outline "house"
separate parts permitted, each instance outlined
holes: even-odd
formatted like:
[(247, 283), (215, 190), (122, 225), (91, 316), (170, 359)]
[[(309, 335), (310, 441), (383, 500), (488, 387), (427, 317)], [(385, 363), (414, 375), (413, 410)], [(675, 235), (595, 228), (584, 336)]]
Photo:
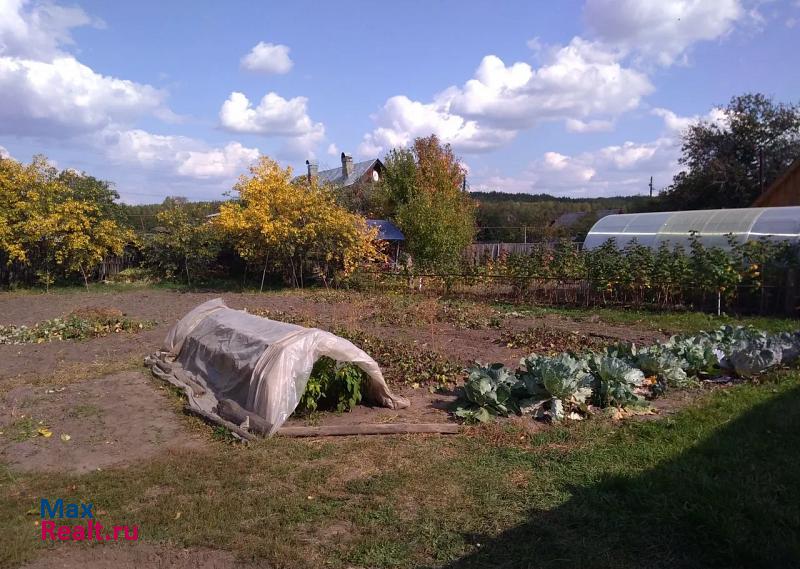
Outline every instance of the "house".
[(400, 257), (401, 245), (405, 240), (405, 236), (397, 226), (392, 222), (388, 220), (378, 220), (368, 219), (366, 222), (370, 228), (378, 228), (377, 240), (386, 244), (384, 249), (389, 259), (391, 265), (396, 266)]
[(550, 223), (550, 226), (556, 228), (568, 228), (574, 225), (582, 218), (587, 215), (588, 212), (582, 211), (576, 212), (570, 212), (562, 214), (557, 218)]
[(351, 155), (341, 152), (341, 167), (319, 171), (317, 162), (312, 160), (306, 160), (308, 181), (315, 178), (322, 184), (329, 184), (337, 188), (344, 188), (363, 185), (367, 186), (381, 181), (385, 167), (378, 158), (354, 163)]
[(800, 158), (797, 158), (781, 176), (770, 185), (768, 189), (757, 198), (753, 204), (754, 208), (755, 207), (800, 206)]
[(306, 177), (300, 176), (293, 181), (309, 180), (315, 180), (321, 185), (332, 187), (336, 191), (338, 202), (350, 210), (365, 215), (369, 215), (371, 208), (371, 201), (374, 196), (373, 189), (375, 184), (382, 180), (384, 173), (384, 166), (378, 158), (354, 163), (351, 156), (343, 152), (341, 156), (341, 167), (319, 171), (317, 162), (312, 160), (306, 160), (307, 172)]
[(622, 208), (615, 208), (611, 209), (602, 209), (598, 210), (596, 216), (596, 221), (610, 215), (621, 214), (624, 212)]

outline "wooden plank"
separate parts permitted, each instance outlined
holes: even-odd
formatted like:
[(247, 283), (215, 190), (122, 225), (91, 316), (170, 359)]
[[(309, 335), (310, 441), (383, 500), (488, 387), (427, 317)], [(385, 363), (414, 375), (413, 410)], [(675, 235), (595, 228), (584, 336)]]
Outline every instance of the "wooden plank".
[(277, 431), (276, 435), (291, 437), (312, 437), (335, 436), (368, 435), (402, 434), (419, 433), (454, 434), (459, 433), (459, 425), (451, 423), (386, 423), (382, 424), (362, 424), (307, 427), (283, 427)]

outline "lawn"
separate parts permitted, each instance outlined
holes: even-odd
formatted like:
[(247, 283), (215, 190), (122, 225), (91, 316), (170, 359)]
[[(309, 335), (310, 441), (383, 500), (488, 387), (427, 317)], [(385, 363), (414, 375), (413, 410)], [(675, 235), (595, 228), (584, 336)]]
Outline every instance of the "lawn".
[[(50, 549), (36, 539), (39, 498), (93, 501), (103, 523), (138, 525), (142, 541), (172, 547), (209, 547), (233, 552), (237, 558), (282, 567), (785, 567), (800, 564), (800, 371), (783, 369), (753, 383), (697, 390), (674, 414), (617, 421), (596, 416), (586, 421), (526, 430), (511, 422), (468, 428), (456, 436), (397, 436), (299, 440), (274, 438), (245, 446), (212, 436), (211, 430), (194, 418), (177, 415), (187, 431), (207, 439), (202, 448), (164, 451), (149, 458), (80, 474), (63, 470), (25, 471), (6, 465), (0, 472), (0, 530), (4, 535), (0, 566), (16, 567)], [(703, 315), (662, 315), (657, 323), (647, 315), (608, 310), (587, 312), (548, 311), (574, 328), (595, 315), (612, 326), (695, 330), (702, 322), (721, 323)], [(113, 298), (131, 317), (147, 319), (179, 301), (189, 306), (202, 299), (169, 292), (149, 292), (143, 301), (134, 290)], [(413, 329), (435, 326), (434, 335), (453, 328), (460, 342), (502, 333), (488, 320), (480, 330), (460, 330), (458, 322), (402, 322), (344, 321), (334, 312), (336, 326), (382, 326)], [(344, 302), (370, 302), (343, 298), (312, 300), (306, 307), (303, 295), (288, 295), (294, 310), (316, 317)], [(140, 350), (163, 334), (168, 322), (160, 322), (157, 328), (113, 348)], [(98, 398), (74, 409), (73, 416), (98, 420), (103, 414)], [(781, 330), (797, 322), (774, 320), (764, 324)], [(258, 295), (231, 299), (255, 306)], [(108, 345), (114, 338), (98, 338), (84, 345)], [(119, 544), (102, 546), (134, 549), (140, 545)], [(287, 309), (283, 304), (269, 304), (264, 310)], [(68, 307), (83, 297), (69, 293)], [(447, 351), (448, 343), (430, 348)]]

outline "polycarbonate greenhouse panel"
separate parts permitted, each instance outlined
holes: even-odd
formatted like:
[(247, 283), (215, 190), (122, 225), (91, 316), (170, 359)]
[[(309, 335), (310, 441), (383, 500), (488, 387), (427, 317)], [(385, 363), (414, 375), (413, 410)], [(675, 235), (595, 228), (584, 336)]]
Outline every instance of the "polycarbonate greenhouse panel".
[(706, 247), (729, 248), (728, 235), (732, 234), (741, 242), (761, 239), (800, 242), (800, 206), (785, 207), (729, 209), (608, 215), (597, 221), (588, 234), (584, 242), (584, 249), (596, 248), (612, 237), (618, 247), (623, 248), (635, 238), (640, 244), (657, 249), (663, 242), (675, 246), (680, 245), (688, 249), (691, 231), (696, 231)]

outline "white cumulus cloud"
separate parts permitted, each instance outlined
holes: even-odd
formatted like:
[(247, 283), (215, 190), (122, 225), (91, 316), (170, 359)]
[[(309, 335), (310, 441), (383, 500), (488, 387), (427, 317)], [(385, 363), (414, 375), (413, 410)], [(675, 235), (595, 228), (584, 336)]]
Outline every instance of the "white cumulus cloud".
[(99, 74), (70, 56), (60, 56), (49, 62), (0, 56), (0, 134), (63, 136), (102, 128), (113, 122), (126, 122), (144, 114), (168, 115), (170, 111), (164, 106), (165, 92), (148, 85)]
[[(662, 65), (670, 65), (678, 61), (684, 61), (688, 49), (696, 42), (714, 40), (728, 34), (737, 22), (749, 14), (737, 0), (587, 0), (584, 9), (584, 18), (590, 30), (603, 42), (637, 54), (642, 59), (653, 60)], [(752, 12), (750, 17), (754, 17), (756, 13)]]
[(568, 45), (550, 49), (546, 62), (537, 69), (522, 61), (507, 65), (498, 56), (490, 55), (483, 58), (473, 77), (460, 87), (453, 86), (436, 95), (431, 102), (414, 101), (403, 95), (391, 97), (373, 117), (377, 127), (365, 136), (359, 151), (363, 154), (375, 154), (395, 146), (407, 145), (416, 137), (433, 133), (464, 153), (493, 150), (513, 140), (519, 131), (532, 128), (542, 121), (564, 120), (572, 132), (596, 132), (613, 128), (612, 119), (639, 106), (641, 99), (654, 89), (645, 74), (624, 66), (617, 60), (618, 54), (600, 45), (576, 37)]
[(64, 7), (48, 2), (33, 3), (26, 0), (0, 0), (0, 55), (42, 60), (48, 60), (61, 54), (60, 46), (74, 44), (70, 29), (90, 25), (102, 28), (103, 22), (91, 17), (78, 7)]
[(574, 119), (570, 118), (565, 121), (566, 131), (574, 133), (582, 133), (605, 132), (613, 130), (614, 125), (613, 121), (605, 120), (597, 120), (583, 121), (579, 119)]
[(638, 107), (642, 97), (653, 91), (653, 87), (647, 77), (640, 72), (623, 66), (617, 59), (617, 54), (606, 49), (601, 45), (575, 37), (568, 45), (553, 50), (547, 62), (536, 70), (526, 63), (518, 62), (508, 66), (497, 56), (484, 57), (473, 78), (466, 82), (463, 88), (453, 91), (452, 110), (468, 118), (472, 118), (499, 127), (514, 129), (533, 126), (539, 121), (553, 119), (584, 119), (597, 116), (612, 117)]
[(703, 121), (722, 126), (727, 125), (727, 118), (724, 110), (718, 107), (714, 107), (709, 112), (704, 115), (681, 116), (668, 109), (662, 108), (656, 108), (651, 111), (653, 115), (661, 117), (665, 126), (670, 133), (678, 135), (682, 134), (690, 125)]
[(295, 97), (288, 100), (273, 92), (267, 93), (255, 107), (244, 94), (239, 92), (233, 92), (221, 107), (219, 115), (222, 127), (230, 131), (240, 133), (260, 134), (271, 136), (299, 137), (317, 133), (324, 136), (324, 124), (312, 122), (307, 111), (308, 98), (304, 97)]
[(510, 130), (486, 128), (479, 125), (477, 121), (467, 119), (449, 111), (449, 102), (446, 95), (426, 104), (401, 95), (390, 98), (373, 118), (379, 126), (365, 136), (359, 148), (359, 154), (366, 156), (379, 156), (394, 147), (410, 145), (416, 137), (435, 134), (443, 141), (449, 143), (461, 152), (480, 152), (494, 149), (510, 141), (516, 133)]
[(680, 168), (678, 161), (680, 149), (678, 140), (667, 135), (650, 142), (638, 143), (628, 141), (618, 145), (610, 145), (594, 150), (570, 155), (551, 151), (534, 160), (517, 176), (489, 175), (473, 183), (474, 189), (495, 190), (518, 193), (546, 193), (559, 196), (582, 197), (592, 197), (643, 194), (647, 192), (650, 176), (654, 176), (654, 184), (657, 188), (667, 186)]
[(241, 59), (240, 64), (241, 68), (253, 72), (268, 74), (285, 74), (289, 72), (293, 66), (293, 62), (289, 55), (290, 48), (285, 45), (260, 42), (252, 48), (252, 50)]
[(98, 135), (97, 145), (104, 147), (109, 157), (118, 164), (134, 164), (146, 168), (180, 176), (200, 179), (217, 178), (231, 178), (243, 173), (248, 166), (258, 158), (260, 151), (256, 148), (248, 148), (237, 142), (230, 142), (221, 147), (211, 148), (201, 141), (189, 137), (155, 134), (139, 129), (116, 129), (111, 127)]

